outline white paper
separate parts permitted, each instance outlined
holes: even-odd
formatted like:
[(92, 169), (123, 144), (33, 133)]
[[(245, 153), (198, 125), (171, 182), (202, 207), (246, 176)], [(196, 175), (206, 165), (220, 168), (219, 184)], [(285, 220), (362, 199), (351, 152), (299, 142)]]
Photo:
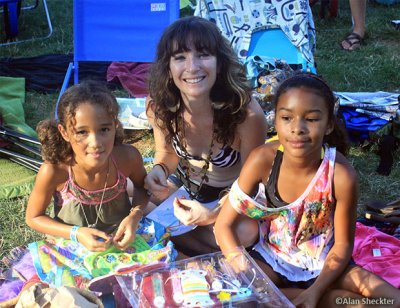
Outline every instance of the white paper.
[[(171, 236), (175, 236), (186, 233), (194, 229), (197, 225), (191, 225), (187, 226), (182, 224), (174, 214), (173, 201), (176, 198), (182, 198), (191, 199), (189, 195), (182, 185), (177, 191), (172, 194), (164, 201), (151, 212), (146, 216), (149, 218), (158, 223), (162, 225), (166, 228), (171, 232)], [(209, 203), (201, 203), (205, 206), (210, 209), (215, 208), (219, 200), (214, 201)]]
[(150, 125), (145, 112), (145, 102), (146, 98), (117, 98), (117, 101), (120, 106), (120, 110), (119, 119), (122, 124), (124, 129), (151, 129), (151, 125)]

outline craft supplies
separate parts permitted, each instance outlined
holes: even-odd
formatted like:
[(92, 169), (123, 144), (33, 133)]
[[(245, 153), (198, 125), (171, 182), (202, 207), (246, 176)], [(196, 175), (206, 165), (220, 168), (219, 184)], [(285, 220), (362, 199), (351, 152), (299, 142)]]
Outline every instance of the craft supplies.
[(153, 290), (154, 297), (153, 299), (153, 303), (155, 307), (160, 308), (164, 307), (165, 303), (164, 292), (163, 282), (163, 278), (161, 273), (155, 272), (157, 273), (152, 274), (151, 278)]
[[(241, 246), (237, 251), (242, 252), (244, 261), (248, 266), (241, 272), (236, 273), (221, 252), (204, 255), (175, 262), (169, 266), (161, 267), (148, 266), (136, 272), (136, 281), (140, 283), (140, 288), (136, 288), (133, 292), (140, 302), (139, 307), (172, 307), (240, 307), (264, 307), (294, 307), (290, 302), (261, 270), (255, 262)], [(162, 282), (162, 289), (159, 282)]]
[(184, 299), (182, 287), (181, 283), (180, 272), (177, 268), (171, 268), (170, 271), (170, 275), (172, 287), (173, 295), (173, 300), (176, 302), (174, 303), (180, 304), (182, 303)]

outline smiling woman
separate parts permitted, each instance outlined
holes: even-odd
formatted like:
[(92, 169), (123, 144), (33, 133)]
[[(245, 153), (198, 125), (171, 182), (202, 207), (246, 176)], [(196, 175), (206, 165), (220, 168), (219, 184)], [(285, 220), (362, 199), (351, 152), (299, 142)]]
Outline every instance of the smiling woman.
[[(247, 82), (245, 71), (228, 42), (223, 37), (215, 24), (200, 17), (189, 16), (176, 21), (165, 30), (158, 44), (156, 60), (152, 68), (150, 78), (150, 96), (147, 101), (147, 114), (154, 131), (156, 153), (154, 168), (150, 171), (145, 180), (147, 188), (152, 194), (152, 201), (158, 203), (165, 199), (181, 185), (185, 188), (190, 198), (175, 200), (174, 205), (175, 216), (184, 224), (201, 226), (189, 233), (175, 238), (175, 243), (187, 254), (205, 253), (218, 249), (211, 229), (220, 207), (209, 209), (202, 204), (218, 200), (238, 176), (243, 163), (252, 149), (264, 143), (267, 130), (267, 126), (264, 114), (258, 103), (252, 99), (250, 86)], [(244, 246), (250, 245), (257, 239), (257, 229), (254, 223), (243, 218), (243, 224), (253, 225), (248, 234), (241, 234)]]

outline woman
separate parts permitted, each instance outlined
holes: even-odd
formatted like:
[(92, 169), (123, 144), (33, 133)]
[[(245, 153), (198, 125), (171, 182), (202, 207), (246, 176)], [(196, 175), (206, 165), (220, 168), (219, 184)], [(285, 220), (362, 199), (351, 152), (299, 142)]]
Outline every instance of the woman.
[[(260, 106), (251, 96), (251, 88), (247, 82), (245, 72), (228, 42), (223, 37), (215, 24), (200, 17), (190, 16), (176, 21), (164, 31), (157, 48), (157, 56), (150, 75), (150, 96), (147, 101), (147, 115), (153, 127), (156, 149), (154, 166), (145, 179), (146, 188), (152, 195), (152, 199), (156, 204), (163, 200), (182, 184), (192, 199), (174, 199), (174, 213), (183, 224), (200, 226), (193, 231), (173, 239), (182, 252), (190, 255), (205, 253), (218, 249), (214, 239), (212, 228), (220, 207), (210, 209), (201, 204), (218, 200), (238, 176), (242, 165), (252, 149), (264, 143), (266, 137), (267, 127), (265, 116)], [(244, 246), (251, 245), (257, 238), (257, 224), (244, 217), (237, 226), (236, 231), (240, 235), (239, 240)], [(246, 234), (241, 233), (242, 226), (252, 224), (242, 229), (248, 230)]]

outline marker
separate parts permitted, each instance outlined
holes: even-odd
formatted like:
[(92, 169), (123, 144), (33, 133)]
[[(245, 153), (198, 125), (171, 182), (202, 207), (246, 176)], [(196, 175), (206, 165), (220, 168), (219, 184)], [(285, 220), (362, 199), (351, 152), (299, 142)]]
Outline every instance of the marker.
[(183, 294), (181, 282), (181, 280), (179, 276), (179, 272), (181, 272), (176, 268), (171, 268), (170, 271), (170, 275), (173, 293), (173, 301), (174, 299), (175, 303), (180, 304), (182, 303), (184, 299)]
[(161, 273), (153, 273), (151, 277), (154, 299), (153, 298), (153, 303), (157, 308), (161, 308), (164, 307), (165, 303), (164, 293), (162, 275)]

